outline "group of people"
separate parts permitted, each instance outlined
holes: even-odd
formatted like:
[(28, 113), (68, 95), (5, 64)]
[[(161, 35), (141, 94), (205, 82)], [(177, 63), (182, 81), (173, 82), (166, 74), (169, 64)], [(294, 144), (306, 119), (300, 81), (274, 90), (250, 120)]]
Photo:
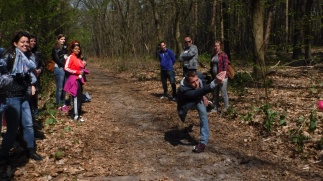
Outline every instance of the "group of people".
[(68, 47), (66, 45), (66, 38), (63, 34), (57, 35), (56, 43), (52, 51), (52, 57), (55, 63), (54, 73), (56, 85), (56, 105), (58, 110), (65, 112), (69, 112), (70, 108), (67, 103), (65, 97), (67, 92), (70, 96), (70, 100), (69, 104), (72, 105), (72, 111), (71, 118), (76, 121), (84, 121), (81, 115), (82, 113), (82, 106), (83, 86), (86, 81), (85, 74), (88, 74), (90, 72), (85, 68), (86, 64), (86, 60), (82, 54), (80, 42), (76, 40), (71, 41)]
[[(206, 84), (204, 80), (204, 75), (198, 71), (198, 49), (196, 45), (194, 45), (190, 37), (184, 37), (185, 47), (179, 57), (182, 64), (183, 72), (183, 78), (180, 82), (180, 87), (176, 90), (176, 84), (174, 66), (176, 60), (174, 52), (166, 47), (166, 43), (163, 41), (159, 43), (160, 49), (158, 54), (161, 70), (161, 79), (163, 90), (163, 96), (160, 98), (168, 97), (167, 79), (169, 79), (172, 89), (172, 100), (177, 102), (177, 107), (178, 115), (183, 123), (189, 110), (196, 109), (198, 112), (200, 120), (200, 141), (193, 149), (194, 152), (199, 153), (204, 151), (208, 142), (209, 136), (209, 129), (208, 122), (207, 107), (210, 103), (214, 106), (211, 112), (219, 112), (219, 96), (220, 90), (224, 103), (224, 107), (221, 112), (226, 112), (229, 106), (229, 101), (227, 91), (228, 73), (227, 75), (228, 63), (228, 56), (221, 50), (221, 41), (215, 41), (214, 46), (214, 51), (210, 59), (210, 71), (211, 75), (214, 80), (209, 84)], [(213, 91), (213, 102), (209, 101), (205, 95)]]
[[(0, 152), (0, 163), (6, 162), (9, 157), (9, 152), (16, 140), (19, 130), (21, 130), (24, 143), (22, 146), (27, 152), (27, 156), (32, 159), (38, 161), (43, 159), (41, 155), (37, 154), (36, 150), (34, 130), (34, 119), (38, 114), (38, 93), (40, 89), (40, 76), (44, 70), (44, 65), (42, 56), (37, 47), (37, 38), (26, 31), (18, 31), (11, 41), (11, 45), (7, 50), (1, 49), (0, 64), (0, 115), (5, 115), (0, 117), (0, 131), (2, 125), (3, 117), (6, 121), (7, 129), (3, 137)], [(82, 55), (80, 43), (76, 41), (71, 42), (68, 49), (65, 45), (65, 36), (59, 35), (53, 50), (52, 56), (56, 63), (54, 72), (56, 84), (56, 104), (60, 110), (66, 110), (65, 97), (65, 91), (71, 95), (73, 104), (73, 111), (72, 118), (75, 120), (81, 120), (82, 86), (85, 82), (84, 74), (89, 72), (85, 68), (86, 62), (82, 59)]]

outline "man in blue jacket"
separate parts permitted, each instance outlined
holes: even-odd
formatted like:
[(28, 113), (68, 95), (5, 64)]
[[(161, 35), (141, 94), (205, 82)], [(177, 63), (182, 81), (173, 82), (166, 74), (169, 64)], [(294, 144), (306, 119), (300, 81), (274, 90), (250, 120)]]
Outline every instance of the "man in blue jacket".
[(171, 49), (166, 48), (166, 44), (163, 40), (159, 45), (160, 45), (160, 49), (158, 53), (158, 57), (160, 61), (161, 73), (161, 78), (163, 89), (163, 96), (160, 98), (162, 99), (166, 97), (168, 97), (168, 90), (167, 83), (167, 79), (169, 79), (172, 89), (172, 100), (175, 101), (176, 99), (176, 88), (175, 75), (174, 68), (173, 66), (176, 60), (174, 53)]
[(200, 142), (198, 145), (194, 146), (193, 151), (197, 153), (203, 152), (208, 142), (209, 134), (208, 118), (207, 111), (206, 107), (208, 106), (208, 99), (204, 96), (208, 93), (214, 90), (217, 84), (221, 83), (224, 78), (223, 73), (220, 73), (211, 83), (204, 86), (203, 85), (202, 81), (198, 76), (197, 72), (193, 71), (188, 71), (185, 76), (182, 80), (179, 88), (177, 94), (177, 108), (178, 114), (182, 122), (185, 122), (186, 115), (190, 109), (197, 109), (199, 115), (200, 121)]

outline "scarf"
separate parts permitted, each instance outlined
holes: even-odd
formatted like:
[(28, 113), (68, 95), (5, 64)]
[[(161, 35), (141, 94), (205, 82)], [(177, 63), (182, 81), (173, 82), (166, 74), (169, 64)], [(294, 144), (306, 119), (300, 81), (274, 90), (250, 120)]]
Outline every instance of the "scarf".
[(14, 74), (19, 73), (25, 74), (28, 73), (30, 69), (32, 69), (36, 68), (36, 66), (34, 62), (28, 58), (27, 59), (26, 55), (17, 48), (16, 49), (16, 57), (13, 68), (11, 72), (12, 75), (16, 75)]

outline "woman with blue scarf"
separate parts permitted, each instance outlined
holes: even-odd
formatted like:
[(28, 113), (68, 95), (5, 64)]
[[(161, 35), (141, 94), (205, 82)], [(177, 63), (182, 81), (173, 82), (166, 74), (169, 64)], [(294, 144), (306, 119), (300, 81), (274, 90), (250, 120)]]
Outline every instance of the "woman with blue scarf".
[(20, 123), (21, 123), (23, 131), (23, 137), (26, 144), (28, 150), (28, 154), (29, 158), (39, 161), (42, 160), (42, 157), (36, 153), (35, 146), (34, 134), (32, 117), (29, 102), (30, 95), (33, 95), (35, 92), (35, 84), (37, 80), (35, 75), (32, 72), (36, 67), (35, 63), (31, 60), (27, 53), (29, 48), (29, 41), (30, 37), (29, 33), (23, 31), (19, 31), (12, 40), (12, 44), (10, 49), (5, 53), (4, 59), (7, 65), (8, 72), (13, 78), (13, 83), (11, 87), (8, 92), (7, 99), (7, 108), (5, 111), (5, 117), (7, 121), (7, 131), (3, 139), (0, 152), (0, 161), (8, 160), (9, 151), (13, 146)]

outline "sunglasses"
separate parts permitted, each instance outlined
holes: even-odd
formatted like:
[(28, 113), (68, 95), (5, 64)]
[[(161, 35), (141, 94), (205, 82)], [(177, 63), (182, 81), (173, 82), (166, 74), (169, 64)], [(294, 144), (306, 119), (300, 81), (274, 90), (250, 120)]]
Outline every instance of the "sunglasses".
[(191, 41), (184, 41), (187, 43), (191, 43)]

